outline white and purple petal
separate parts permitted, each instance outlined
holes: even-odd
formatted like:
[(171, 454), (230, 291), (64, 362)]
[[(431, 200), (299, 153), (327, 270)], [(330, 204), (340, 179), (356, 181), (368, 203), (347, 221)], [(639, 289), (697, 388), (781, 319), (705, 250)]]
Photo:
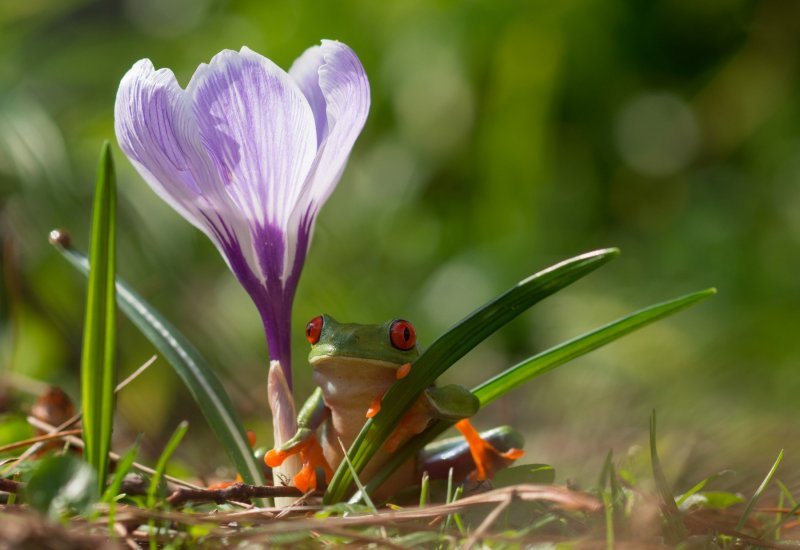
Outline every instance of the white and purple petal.
[(178, 84), (171, 70), (165, 69), (154, 70), (150, 60), (141, 60), (134, 65), (121, 81), (115, 105), (115, 130), (121, 148), (153, 190), (185, 218), (208, 235), (222, 253), (231, 269), (239, 276), (242, 270), (236, 254), (231, 251), (239, 247), (246, 258), (245, 267), (253, 262), (254, 255), (246, 225), (242, 224), (233, 210), (209, 156), (201, 143), (196, 121), (193, 115), (189, 96)]
[(314, 111), (318, 132), (322, 133), (316, 157), (302, 189), (301, 195), (294, 208), (288, 228), (292, 235), (292, 239), (302, 245), (296, 248), (296, 256), (291, 259), (293, 268), (291, 278), (295, 283), (299, 274), (297, 266), (302, 266), (318, 211), (330, 195), (341, 177), (351, 150), (366, 121), (370, 104), (370, 92), (367, 76), (358, 58), (349, 47), (339, 41), (323, 40), (321, 45), (310, 48), (295, 61), (289, 73), (298, 83)]
[(137, 62), (121, 81), (115, 108), (115, 128), (121, 148), (155, 192), (212, 239), (243, 286), (250, 293), (263, 318), (271, 356), (280, 360), (289, 384), (289, 333), (292, 301), (310, 241), (316, 215), (341, 176), (354, 143), (365, 123), (370, 101), (368, 81), (357, 56), (343, 43), (327, 40), (303, 53), (287, 74), (268, 59), (244, 47), (240, 52), (225, 50), (197, 69), (185, 91), (179, 87), (171, 70), (155, 70), (148, 60)]

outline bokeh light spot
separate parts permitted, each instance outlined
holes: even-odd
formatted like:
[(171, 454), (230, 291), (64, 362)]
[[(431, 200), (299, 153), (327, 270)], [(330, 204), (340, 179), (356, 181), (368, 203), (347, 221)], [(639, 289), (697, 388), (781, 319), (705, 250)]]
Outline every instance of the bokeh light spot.
[(688, 166), (697, 153), (700, 142), (700, 131), (693, 111), (683, 100), (671, 93), (653, 93), (639, 96), (628, 103), (619, 113), (616, 123), (616, 144), (620, 155), (629, 167), (643, 175), (654, 177), (668, 177), (676, 174)]

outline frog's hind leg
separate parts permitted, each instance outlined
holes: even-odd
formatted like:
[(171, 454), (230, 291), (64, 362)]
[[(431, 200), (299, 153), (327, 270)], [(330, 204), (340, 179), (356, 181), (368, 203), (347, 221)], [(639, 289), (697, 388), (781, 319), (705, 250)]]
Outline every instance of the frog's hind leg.
[(418, 463), (418, 471), (427, 471), (431, 479), (447, 479), (449, 470), (453, 467), (453, 478), (458, 481), (468, 478), (479, 481), (491, 478), (497, 470), (507, 467), (523, 455), (524, 440), (519, 432), (509, 426), (503, 426), (478, 433), (468, 420), (464, 419), (456, 423), (456, 428), (464, 435), (434, 442), (425, 447), (420, 453)]

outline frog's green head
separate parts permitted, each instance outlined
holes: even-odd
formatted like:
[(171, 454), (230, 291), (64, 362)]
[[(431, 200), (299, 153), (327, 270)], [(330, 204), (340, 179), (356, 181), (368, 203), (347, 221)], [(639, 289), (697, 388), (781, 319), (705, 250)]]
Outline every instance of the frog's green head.
[(309, 356), (309, 361), (313, 367), (332, 362), (356, 362), (387, 368), (397, 368), (406, 363), (412, 362), (419, 356), (420, 350), (416, 343), (416, 337), (413, 324), (399, 318), (380, 325), (371, 325), (339, 323), (329, 315), (322, 315), (310, 320), (306, 327), (306, 335), (312, 347)]

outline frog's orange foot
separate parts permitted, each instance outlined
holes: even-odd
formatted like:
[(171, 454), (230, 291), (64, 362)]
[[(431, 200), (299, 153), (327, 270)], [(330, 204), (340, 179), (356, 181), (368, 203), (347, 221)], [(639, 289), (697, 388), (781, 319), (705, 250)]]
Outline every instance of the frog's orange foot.
[(475, 471), (470, 474), (470, 480), (481, 481), (492, 478), (497, 470), (522, 457), (524, 453), (521, 449), (511, 448), (505, 452), (501, 452), (488, 442), (481, 438), (478, 432), (466, 418), (454, 424), (456, 428), (464, 436), (470, 448), (470, 453), (476, 466)]
[(241, 482), (237, 475), (237, 481), (224, 482), (213, 484), (207, 487), (208, 490), (222, 490)]
[(235, 481), (223, 482), (213, 484), (207, 487), (208, 490), (220, 490), (225, 489), (229, 487), (238, 483), (243, 483), (244, 481), (241, 475), (237, 474)]
[(280, 450), (272, 449), (266, 455), (264, 460), (267, 465), (273, 468), (280, 466), (286, 459), (295, 454), (299, 454), (302, 464), (302, 468), (293, 478), (294, 485), (304, 493), (319, 486), (316, 474), (317, 468), (322, 468), (325, 475), (326, 482), (330, 482), (333, 476), (333, 471), (324, 456), (322, 449), (315, 436), (312, 435), (301, 443), (288, 450)]
[(411, 367), (411, 363), (405, 363), (398, 368), (396, 372), (396, 380), (400, 380), (406, 377), (410, 373)]
[(379, 394), (373, 401), (370, 405), (365, 415), (367, 419), (373, 418), (375, 416), (380, 412), (383, 398), (386, 392), (384, 391)]

